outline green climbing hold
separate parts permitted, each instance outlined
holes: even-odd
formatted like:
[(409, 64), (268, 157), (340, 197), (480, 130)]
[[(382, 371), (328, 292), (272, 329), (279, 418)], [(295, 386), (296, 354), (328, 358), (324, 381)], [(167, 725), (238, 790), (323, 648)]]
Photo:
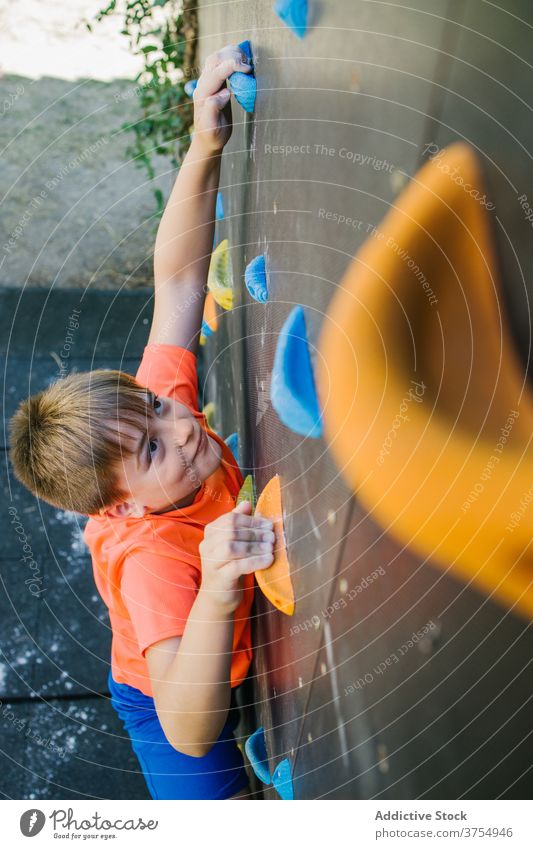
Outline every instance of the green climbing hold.
[(216, 408), (215, 404), (212, 400), (204, 406), (202, 412), (206, 419), (208, 427), (216, 433), (215, 416)]
[(250, 473), (245, 479), (238, 495), (236, 503), (237, 505), (244, 501), (248, 501), (252, 504), (252, 508), (255, 509), (256, 501), (254, 481), (253, 477)]

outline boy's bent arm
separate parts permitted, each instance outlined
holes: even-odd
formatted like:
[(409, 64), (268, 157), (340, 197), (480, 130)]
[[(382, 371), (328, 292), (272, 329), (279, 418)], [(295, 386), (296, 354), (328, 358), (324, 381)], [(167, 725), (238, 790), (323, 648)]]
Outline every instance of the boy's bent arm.
[(231, 669), (235, 613), (243, 596), (244, 576), (272, 565), (275, 539), (272, 522), (266, 518), (251, 515), (252, 507), (249, 502), (241, 502), (234, 510), (221, 516), (205, 528), (204, 538), (199, 547), (202, 565), (202, 583), (190, 611), (182, 637), (160, 642), (146, 650), (146, 654), (157, 712), (167, 739), (178, 751), (198, 757), (205, 755), (218, 739), (225, 723), (231, 700)]
[(200, 590), (189, 615), (183, 635), (158, 642), (145, 651), (158, 715), (166, 737), (173, 747), (182, 753), (196, 757), (203, 757), (217, 740), (225, 723), (230, 705), (231, 693), (230, 681), (234, 623), (234, 614), (214, 605), (208, 594)]

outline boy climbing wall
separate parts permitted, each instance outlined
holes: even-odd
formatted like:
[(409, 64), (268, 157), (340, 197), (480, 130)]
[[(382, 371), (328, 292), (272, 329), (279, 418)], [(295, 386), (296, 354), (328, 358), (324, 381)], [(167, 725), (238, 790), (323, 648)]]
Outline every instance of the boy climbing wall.
[(215, 207), (222, 151), (232, 130), (230, 94), (224, 83), (234, 71), (252, 72), (241, 48), (229, 45), (208, 58), (194, 94), (194, 134), (160, 224), (154, 250), (155, 303), (150, 337), (135, 379), (121, 372), (102, 370), (67, 376), (21, 404), (11, 423), (11, 457), (17, 477), (35, 494), (57, 507), (91, 515), (84, 534), (92, 554), (95, 582), (109, 610), (112, 633), (112, 651), (109, 684), (112, 702), (130, 736), (153, 799), (221, 799), (246, 797), (249, 788), (242, 758), (232, 733), (238, 720), (233, 691), (245, 677), (251, 661), (250, 610), (253, 598), (253, 571), (272, 565), (274, 537), (272, 522), (252, 515), (250, 503), (234, 504), (243, 479), (230, 449), (208, 426), (198, 407), (196, 359), (214, 231)]

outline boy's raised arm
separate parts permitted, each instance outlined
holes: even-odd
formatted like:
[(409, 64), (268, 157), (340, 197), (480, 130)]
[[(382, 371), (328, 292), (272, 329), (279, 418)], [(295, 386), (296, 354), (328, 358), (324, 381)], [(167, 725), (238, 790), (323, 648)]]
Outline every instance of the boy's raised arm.
[(222, 149), (231, 136), (232, 125), (229, 89), (223, 87), (228, 76), (236, 70), (243, 72), (252, 70), (240, 47), (230, 45), (208, 57), (194, 94), (194, 135), (188, 152), (182, 164), (159, 226), (154, 251), (155, 305), (149, 341), (177, 345), (195, 351), (200, 331), (204, 305), (207, 276), (214, 238), (216, 194), (218, 189)]

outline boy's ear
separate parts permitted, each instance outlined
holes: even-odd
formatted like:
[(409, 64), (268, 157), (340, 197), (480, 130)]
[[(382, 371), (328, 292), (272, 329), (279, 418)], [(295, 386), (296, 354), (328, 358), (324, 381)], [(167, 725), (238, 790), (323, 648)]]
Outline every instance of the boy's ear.
[(122, 501), (109, 508), (103, 508), (100, 510), (100, 514), (109, 516), (113, 518), (123, 518), (127, 517), (140, 518), (144, 516), (146, 511), (144, 507), (139, 506), (135, 501)]

